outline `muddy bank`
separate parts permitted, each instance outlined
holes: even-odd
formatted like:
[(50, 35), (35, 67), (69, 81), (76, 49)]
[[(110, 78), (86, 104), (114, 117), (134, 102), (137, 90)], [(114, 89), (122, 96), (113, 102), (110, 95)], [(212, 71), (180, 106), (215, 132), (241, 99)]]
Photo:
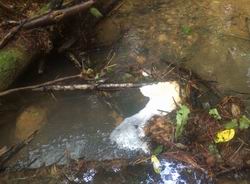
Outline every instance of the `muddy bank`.
[(246, 20), (250, 7), (248, 2), (244, 0), (239, 2), (229, 1), (208, 1), (204, 0), (197, 3), (193, 1), (186, 2), (181, 0), (176, 1), (159, 1), (155, 2), (145, 1), (130, 1), (124, 4), (118, 11), (118, 12), (105, 22), (100, 25), (98, 33), (100, 42), (105, 41), (110, 38), (110, 34), (115, 35), (121, 30), (125, 30), (124, 40), (123, 38), (117, 47), (116, 55), (113, 59), (113, 63), (115, 63), (117, 68), (125, 68), (134, 65), (150, 70), (152, 64), (159, 68), (164, 70), (164, 61), (181, 63), (192, 69), (205, 79), (217, 81), (219, 89), (227, 91), (233, 90), (235, 91), (248, 92), (249, 87), (247, 82), (249, 79), (248, 75), (249, 57), (248, 53), (249, 47), (249, 35), (248, 24)]

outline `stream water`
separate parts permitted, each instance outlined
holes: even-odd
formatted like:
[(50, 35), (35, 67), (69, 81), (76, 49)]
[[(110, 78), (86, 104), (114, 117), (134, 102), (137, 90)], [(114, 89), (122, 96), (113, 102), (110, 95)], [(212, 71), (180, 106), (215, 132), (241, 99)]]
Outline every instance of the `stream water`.
[[(182, 63), (206, 79), (217, 81), (218, 88), (226, 94), (239, 95), (244, 98), (248, 109), (250, 109), (249, 94), (243, 95), (241, 93), (249, 93), (250, 84), (250, 23), (245, 20), (250, 16), (250, 0), (189, 0), (160, 0), (156, 1), (146, 0), (126, 0), (120, 8), (97, 26), (95, 45), (108, 46), (113, 43), (117, 43), (110, 49), (106, 50), (99, 49), (89, 52), (92, 63), (99, 63), (108, 57), (112, 49), (113, 55), (110, 65), (114, 64), (113, 70), (120, 73), (114, 76), (116, 81), (121, 81), (133, 79), (129, 72), (132, 66), (138, 66), (148, 71), (154, 66), (164, 72), (170, 62)], [(102, 93), (85, 92), (49, 93), (35, 93), (28, 92), (9, 96), (0, 100), (0, 146), (10, 146), (18, 142), (38, 128), (41, 130), (34, 140), (12, 159), (9, 165), (16, 168), (28, 167), (35, 168), (57, 162), (60, 164), (67, 163), (67, 159), (85, 158), (91, 160), (102, 160), (118, 158), (135, 158), (141, 150), (133, 149), (125, 149), (129, 146), (122, 145), (123, 149), (118, 149), (117, 145), (110, 140), (111, 133), (115, 143), (121, 143), (119, 136), (115, 138), (113, 131), (122, 126), (122, 122), (143, 110), (150, 100), (147, 95), (143, 95), (139, 89), (131, 89), (123, 91), (114, 92), (109, 95)], [(205, 176), (194, 173), (190, 174), (183, 174), (186, 166), (162, 159), (161, 162), (166, 168), (160, 177), (153, 174), (152, 168), (130, 168), (134, 175), (129, 174), (125, 170), (118, 178), (113, 174), (105, 174), (96, 175), (95, 172), (84, 173), (82, 182), (95, 180), (92, 183), (209, 183)], [(27, 72), (17, 85), (26, 85), (50, 79), (62, 74), (69, 75), (74, 72), (71, 63), (60, 58), (51, 58), (44, 75), (39, 76), (31, 71)], [(245, 173), (234, 178), (220, 180), (219, 183), (238, 183), (242, 182), (249, 183), (249, 175)], [(141, 147), (142, 141), (135, 142), (133, 148), (139, 147), (148, 150), (145, 146)], [(133, 131), (126, 123), (122, 129), (130, 133)], [(57, 60), (56, 65), (53, 60)]]

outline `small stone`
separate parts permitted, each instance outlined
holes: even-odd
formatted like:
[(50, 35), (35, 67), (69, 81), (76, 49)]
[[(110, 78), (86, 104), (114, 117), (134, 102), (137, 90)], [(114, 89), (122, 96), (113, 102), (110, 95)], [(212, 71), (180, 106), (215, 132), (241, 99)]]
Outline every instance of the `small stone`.
[(161, 43), (166, 43), (167, 41), (167, 36), (164, 34), (160, 34), (158, 37), (158, 41)]
[(143, 56), (136, 56), (136, 59), (137, 63), (142, 64), (144, 64), (146, 60), (147, 59)]

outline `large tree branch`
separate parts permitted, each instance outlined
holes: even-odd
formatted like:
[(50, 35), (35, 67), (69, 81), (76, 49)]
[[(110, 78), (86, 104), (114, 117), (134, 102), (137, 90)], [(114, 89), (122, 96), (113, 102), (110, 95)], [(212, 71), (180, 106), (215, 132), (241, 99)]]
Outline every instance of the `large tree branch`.
[(37, 17), (33, 18), (25, 23), (24, 22), (23, 28), (26, 29), (30, 29), (38, 27), (51, 25), (59, 22), (66, 18), (70, 17), (86, 10), (90, 7), (95, 3), (95, 0), (90, 0), (88, 1), (83, 3), (67, 8), (59, 10), (52, 11), (44, 15)]

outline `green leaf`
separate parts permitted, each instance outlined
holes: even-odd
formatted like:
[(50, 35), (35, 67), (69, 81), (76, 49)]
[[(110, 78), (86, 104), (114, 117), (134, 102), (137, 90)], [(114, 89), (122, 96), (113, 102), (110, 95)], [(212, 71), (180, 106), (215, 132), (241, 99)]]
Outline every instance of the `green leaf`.
[(176, 125), (175, 138), (177, 139), (182, 133), (184, 129), (185, 124), (186, 125), (188, 118), (188, 116), (190, 112), (189, 108), (185, 105), (181, 105), (180, 110), (177, 111), (176, 118)]
[(209, 115), (210, 115), (214, 118), (218, 120), (221, 120), (222, 119), (219, 113), (218, 114), (218, 110), (215, 108), (209, 110)]
[(98, 72), (95, 77), (95, 80), (99, 80), (100, 78), (100, 74)]
[(181, 30), (183, 34), (190, 35), (192, 33), (192, 29), (190, 27), (186, 26), (182, 26)]
[(250, 121), (244, 114), (239, 120), (239, 127), (241, 130), (246, 129), (248, 129), (250, 125)]
[(161, 153), (163, 150), (163, 145), (158, 145), (153, 151), (153, 155), (157, 155)]
[(95, 7), (91, 7), (93, 8), (90, 8), (90, 13), (97, 18), (99, 18), (103, 17), (102, 13), (96, 8)]
[(225, 129), (233, 129), (238, 128), (238, 124), (237, 119), (232, 119), (231, 121), (226, 123), (227, 124), (224, 124)]

